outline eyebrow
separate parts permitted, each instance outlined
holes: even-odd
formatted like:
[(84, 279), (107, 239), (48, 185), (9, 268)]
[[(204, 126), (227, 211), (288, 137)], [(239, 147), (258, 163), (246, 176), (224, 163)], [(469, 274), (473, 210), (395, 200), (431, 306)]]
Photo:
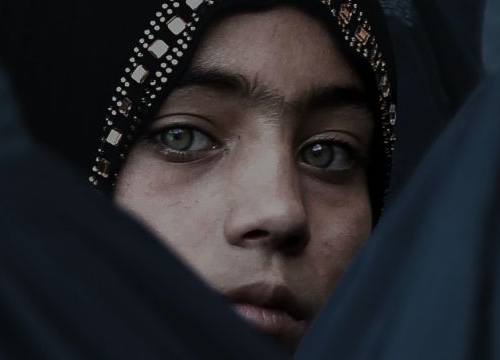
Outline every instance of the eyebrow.
[(268, 107), (280, 104), (285, 100), (281, 96), (257, 79), (252, 80), (240, 74), (217, 68), (213, 68), (207, 69), (195, 66), (188, 71), (181, 80), (177, 88), (184, 88), (194, 86), (198, 86), (207, 88), (233, 95), (239, 96), (243, 98), (247, 98), (258, 106), (264, 106)]
[(335, 108), (347, 106), (369, 111), (368, 99), (366, 93), (361, 89), (353, 85), (345, 86), (335, 84), (315, 89), (311, 91), (306, 101), (307, 107), (310, 109), (320, 109), (333, 107)]
[(183, 88), (193, 86), (199, 86), (212, 88), (223, 91), (234, 91), (241, 92), (247, 90), (248, 86), (248, 83), (246, 78), (237, 74), (215, 68), (213, 69), (206, 69), (199, 67), (194, 67), (189, 69), (181, 79), (176, 88)]
[[(176, 89), (198, 86), (246, 98), (248, 98), (258, 106), (274, 106), (282, 104), (285, 100), (277, 91), (264, 84), (258, 78), (250, 79), (243, 75), (218, 68), (206, 68), (198, 66), (194, 66), (182, 77)], [(289, 103), (294, 108), (304, 108), (308, 110), (316, 110), (329, 108), (352, 107), (369, 111), (368, 101), (366, 93), (360, 88), (354, 85), (348, 85), (330, 84), (330, 85), (318, 87), (310, 90), (304, 98)]]

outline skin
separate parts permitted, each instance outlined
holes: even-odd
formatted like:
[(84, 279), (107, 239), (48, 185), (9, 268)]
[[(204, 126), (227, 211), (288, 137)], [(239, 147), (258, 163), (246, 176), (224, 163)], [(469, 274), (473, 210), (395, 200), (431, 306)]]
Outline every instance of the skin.
[[(293, 350), (361, 245), (371, 233), (372, 221), (365, 167), (368, 158), (373, 129), (372, 115), (365, 105), (363, 84), (322, 24), (299, 10), (289, 7), (279, 7), (267, 11), (229, 16), (216, 23), (204, 37), (194, 56), (189, 73), (163, 104), (149, 131), (132, 149), (120, 176), (115, 193), (116, 201), (150, 227), (167, 246), (175, 252), (214, 289), (225, 295), (241, 285), (256, 284), (273, 292), (273, 286), (285, 287), (301, 305), (304, 315), (299, 324), (277, 329), (267, 329), (267, 333)], [(196, 129), (196, 142), (186, 151), (172, 151), (172, 129), (180, 129), (182, 144), (184, 127)], [(305, 157), (304, 153), (319, 143), (335, 154), (335, 160), (325, 168), (321, 157)], [(236, 310), (252, 322), (252, 312), (240, 305)]]

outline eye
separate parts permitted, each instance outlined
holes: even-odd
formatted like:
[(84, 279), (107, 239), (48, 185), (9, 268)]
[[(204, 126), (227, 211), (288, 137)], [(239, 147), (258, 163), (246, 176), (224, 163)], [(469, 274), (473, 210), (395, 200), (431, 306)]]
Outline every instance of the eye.
[(175, 128), (165, 129), (158, 134), (158, 139), (163, 146), (168, 150), (181, 152), (208, 150), (214, 147), (212, 140), (207, 135), (200, 131), (192, 128), (184, 127), (177, 127)]
[(300, 160), (306, 164), (318, 168), (332, 170), (346, 170), (352, 167), (354, 159), (346, 145), (333, 142), (316, 142), (305, 146), (301, 151), (300, 156)]

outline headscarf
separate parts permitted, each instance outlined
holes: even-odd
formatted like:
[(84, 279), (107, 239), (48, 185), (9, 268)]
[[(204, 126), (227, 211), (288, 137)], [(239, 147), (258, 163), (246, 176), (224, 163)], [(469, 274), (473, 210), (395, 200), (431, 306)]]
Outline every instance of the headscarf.
[(297, 358), (331, 359), (333, 353), (337, 359), (363, 360), (384, 359), (466, 360), (471, 359), (491, 360), (500, 358), (500, 190), (500, 105), (497, 98), (500, 88), (500, 72), (486, 78), (440, 137), (417, 170), (402, 194), (386, 213), (372, 237), (338, 285), (328, 303), (313, 325), (298, 351)]
[[(34, 145), (19, 129), (12, 101), (0, 70), (0, 166), (6, 175), (0, 177), (0, 343), (0, 358), (61, 359), (104, 358), (193, 359), (207, 358), (280, 359), (285, 357), (254, 333), (197, 280), (158, 242), (139, 226), (112, 207), (110, 201), (83, 184), (68, 167), (43, 148)], [(299, 359), (425, 359), (434, 360), (498, 359), (500, 355), (500, 230), (498, 219), (500, 214), (498, 185), (500, 180), (500, 109), (497, 95), (500, 90), (500, 77), (498, 73), (486, 81), (437, 143), (401, 198), (387, 214), (374, 236), (340, 284), (332, 298), (306, 337), (295, 358)]]
[[(388, 28), (393, 42), (398, 76), (398, 117), (405, 121), (398, 121), (395, 128), (397, 139), (404, 139), (398, 142), (394, 152), (390, 199), (395, 199), (427, 151), (477, 85), (483, 75), (483, 63), (481, 53), (482, 20), (485, 9), (486, 0), (380, 0), (386, 16)], [(485, 34), (496, 36), (491, 30)]]
[[(187, 67), (206, 26), (222, 12), (262, 9), (280, 4), (291, 4), (300, 6), (329, 23), (332, 33), (338, 38), (347, 55), (369, 69), (374, 95), (375, 129), (372, 166), (369, 170), (369, 182), (374, 218), (378, 217), (389, 182), (396, 116), (393, 66), (389, 41), (382, 12), (376, 0), (306, 0), (287, 2), (275, 0), (207, 0), (151, 1), (139, 4), (127, 1), (53, 3), (41, 5), (32, 0), (14, 1), (4, 0), (2, 26), (0, 40), (8, 50), (7, 65), (14, 71), (14, 83), (23, 103), (29, 125), (40, 139), (52, 144), (81, 167), (91, 182), (107, 191), (111, 190), (130, 149), (142, 127), (151, 119)], [(52, 121), (37, 121), (41, 114)]]
[(20, 115), (5, 72), (0, 68), (0, 191), (0, 359), (232, 359), (285, 359), (284, 355), (267, 339), (237, 317), (222, 298), (209, 289), (144, 228), (117, 209), (109, 199), (91, 188), (68, 165), (44, 147), (33, 142), (20, 125)]

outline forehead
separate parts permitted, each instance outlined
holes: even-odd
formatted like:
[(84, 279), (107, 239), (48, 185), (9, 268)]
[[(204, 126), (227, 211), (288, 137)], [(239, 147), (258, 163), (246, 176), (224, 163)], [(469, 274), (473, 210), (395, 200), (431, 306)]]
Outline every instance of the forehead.
[(335, 85), (362, 88), (362, 82), (339, 49), (333, 37), (319, 20), (294, 7), (281, 6), (265, 11), (244, 13), (227, 16), (214, 23), (202, 39), (193, 59), (192, 66), (198, 69), (211, 68), (223, 69), (240, 75), (254, 82), (262, 83), (280, 93), (285, 100), (293, 100), (305, 92), (320, 87)]

